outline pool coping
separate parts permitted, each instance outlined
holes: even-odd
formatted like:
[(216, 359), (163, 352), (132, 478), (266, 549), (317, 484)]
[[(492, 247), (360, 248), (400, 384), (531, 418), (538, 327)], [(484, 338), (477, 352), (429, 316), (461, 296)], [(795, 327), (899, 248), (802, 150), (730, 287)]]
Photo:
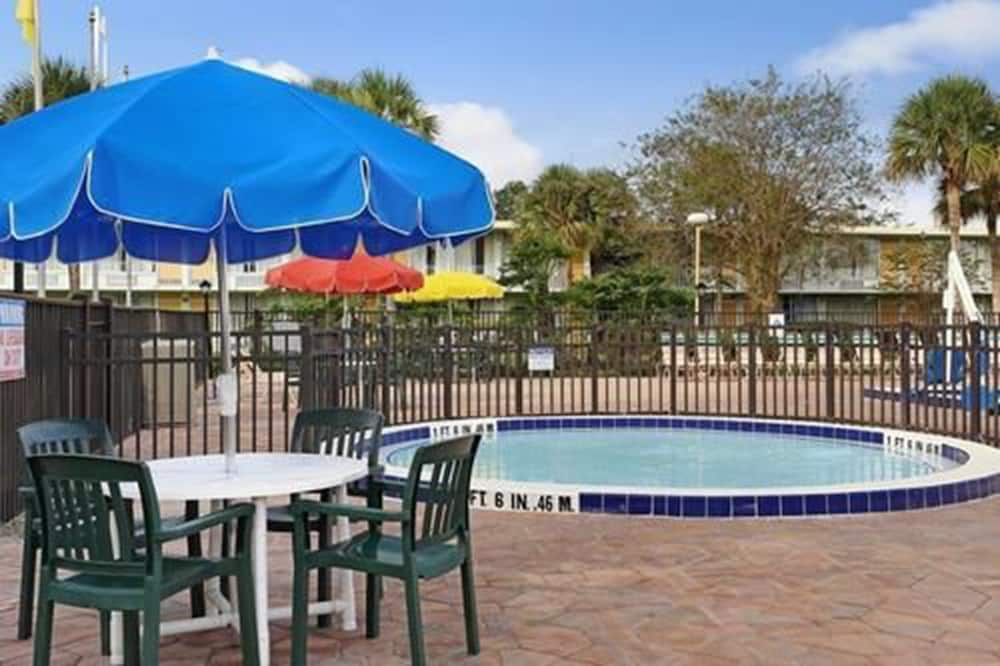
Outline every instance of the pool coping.
[[(474, 479), (470, 504), (473, 508), (521, 512), (566, 513), (597, 513), (680, 518), (781, 518), (871, 514), (935, 508), (985, 498), (1000, 492), (1000, 450), (958, 438), (890, 428), (848, 424), (756, 418), (619, 414), (612, 415), (542, 416), (475, 418), (428, 422), (385, 428), (382, 456), (421, 440), (438, 440), (475, 431), (489, 437), (504, 431), (574, 428), (685, 428), (820, 437), (891, 450), (902, 455), (943, 457), (958, 463), (957, 467), (911, 478), (879, 482), (788, 487), (696, 488), (512, 482)], [(406, 468), (388, 465), (385, 476), (399, 480), (406, 477)]]

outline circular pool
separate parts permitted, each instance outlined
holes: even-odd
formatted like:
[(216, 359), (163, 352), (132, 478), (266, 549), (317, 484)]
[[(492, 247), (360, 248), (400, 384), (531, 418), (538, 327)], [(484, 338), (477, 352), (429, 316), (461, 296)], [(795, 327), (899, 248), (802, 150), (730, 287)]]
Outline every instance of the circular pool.
[[(629, 427), (611, 430), (575, 428), (553, 430), (505, 431), (482, 441), (473, 474), (477, 480), (540, 483), (699, 488), (781, 487), (881, 481), (912, 478), (956, 467), (958, 463), (939, 455), (910, 455), (903, 451), (887, 451), (880, 445), (851, 443), (816, 436), (693, 429)], [(415, 442), (391, 451), (384, 460), (388, 465), (408, 467), (415, 450), (427, 442)]]
[(884, 429), (811, 423), (698, 417), (604, 416), (480, 419), (422, 424), (386, 430), (382, 459), (390, 476), (404, 477), (415, 450), (429, 442), (472, 431), (484, 434), (474, 471), (473, 507), (508, 510), (616, 513), (635, 515), (686, 517), (783, 517), (869, 513), (929, 508), (986, 497), (1000, 491), (1000, 452), (985, 446), (944, 437)]

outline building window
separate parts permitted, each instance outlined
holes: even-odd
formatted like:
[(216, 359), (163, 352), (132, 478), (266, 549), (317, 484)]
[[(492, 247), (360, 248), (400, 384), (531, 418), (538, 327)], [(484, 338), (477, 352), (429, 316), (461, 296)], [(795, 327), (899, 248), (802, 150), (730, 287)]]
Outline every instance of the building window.
[(257, 273), (257, 264), (254, 260), (249, 262), (244, 262), (242, 266), (243, 273)]
[(474, 273), (483, 274), (485, 273), (486, 256), (485, 237), (480, 237), (475, 240), (474, 251)]
[(435, 274), (437, 254), (435, 245), (431, 244), (426, 246), (425, 253), (425, 271), (427, 275)]

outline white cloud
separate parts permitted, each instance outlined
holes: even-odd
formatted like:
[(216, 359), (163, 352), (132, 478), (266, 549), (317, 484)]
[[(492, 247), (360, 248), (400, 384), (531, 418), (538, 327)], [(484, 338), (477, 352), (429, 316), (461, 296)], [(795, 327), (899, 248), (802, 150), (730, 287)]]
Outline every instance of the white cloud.
[(905, 19), (880, 26), (848, 31), (830, 44), (807, 53), (798, 63), (799, 71), (810, 72), (818, 69), (834, 75), (859, 74), (878, 74), (891, 75), (914, 70), (936, 62), (974, 62), (1000, 56), (1000, 39), (997, 31), (1000, 24), (1000, 0), (954, 0), (940, 2), (912, 12)]
[(287, 82), (302, 85), (310, 85), (311, 77), (303, 70), (283, 60), (264, 63), (254, 58), (242, 58), (232, 61), (234, 65)]
[(517, 134), (510, 119), (502, 109), (484, 106), (471, 102), (454, 103), (430, 105), (430, 110), (438, 116), (440, 126), (439, 145), (473, 163), (483, 171), (493, 188), (498, 188), (513, 180), (531, 181), (540, 173), (544, 165), (542, 152)]

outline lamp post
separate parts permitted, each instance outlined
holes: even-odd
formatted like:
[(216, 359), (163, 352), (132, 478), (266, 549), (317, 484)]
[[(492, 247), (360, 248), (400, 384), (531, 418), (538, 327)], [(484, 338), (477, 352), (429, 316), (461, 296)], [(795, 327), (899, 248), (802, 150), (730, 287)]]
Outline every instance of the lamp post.
[(694, 263), (694, 285), (695, 283), (694, 322), (697, 326), (700, 321), (700, 303), (701, 273), (701, 236), (702, 226), (713, 219), (708, 213), (702, 212), (689, 214), (687, 218), (687, 223), (694, 226), (695, 234)]

